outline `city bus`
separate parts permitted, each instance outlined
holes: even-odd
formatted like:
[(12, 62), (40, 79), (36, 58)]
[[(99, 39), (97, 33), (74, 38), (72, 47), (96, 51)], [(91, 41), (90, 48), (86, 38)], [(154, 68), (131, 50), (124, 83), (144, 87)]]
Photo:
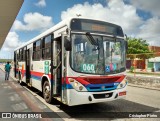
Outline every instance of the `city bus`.
[(14, 75), (20, 83), (26, 83), (27, 85), (35, 88), (42, 92), (44, 100), (48, 103), (52, 102), (54, 98), (67, 105), (70, 106), (85, 104), (96, 103), (110, 101), (121, 99), (126, 97), (127, 89), (126, 91), (127, 84), (125, 71), (126, 69), (126, 54), (127, 44), (122, 28), (118, 25), (100, 20), (80, 18), (69, 18), (61, 22), (37, 36), (14, 50)]

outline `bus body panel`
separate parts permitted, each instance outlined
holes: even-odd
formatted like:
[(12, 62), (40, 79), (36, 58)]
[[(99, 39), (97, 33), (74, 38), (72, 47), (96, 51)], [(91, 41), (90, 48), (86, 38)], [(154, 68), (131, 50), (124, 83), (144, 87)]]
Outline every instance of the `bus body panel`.
[[(118, 83), (119, 85), (124, 79), (125, 81), (125, 71), (120, 73), (104, 75), (92, 74), (87, 73), (77, 72), (72, 68), (70, 62), (71, 62), (70, 58), (71, 52), (65, 50), (64, 45), (64, 40), (65, 35), (66, 37), (71, 39), (71, 33), (72, 31), (70, 27), (71, 22), (74, 18), (70, 18), (65, 21), (63, 21), (36, 37), (32, 39), (26, 43), (22, 46), (15, 49), (15, 53), (19, 53), (19, 50), (24, 47), (27, 47), (27, 50), (30, 49), (30, 72), (31, 76), (30, 80), (31, 86), (32, 86), (41, 91), (43, 87), (42, 82), (44, 77), (46, 78), (49, 83), (49, 87), (53, 86), (52, 91), (52, 97), (53, 97), (57, 98), (55, 94), (57, 94), (57, 85), (61, 90), (61, 94), (58, 96), (62, 99), (60, 101), (70, 106), (84, 104), (95, 103), (100, 102), (111, 101), (117, 99), (125, 98), (126, 93), (126, 89), (127, 83), (124, 88), (119, 89), (115, 88), (110, 90), (89, 90), (90, 88), (94, 89), (96, 84), (97, 85), (103, 87), (107, 85), (108, 84), (114, 84)], [(51, 35), (49, 34), (54, 34), (54, 40), (50, 40), (53, 41), (59, 41), (61, 50), (62, 51), (60, 56), (61, 60), (61, 64), (60, 68), (61, 70), (60, 74), (61, 78), (59, 85), (58, 85), (57, 80), (57, 76), (55, 72), (53, 68), (52, 67), (53, 70), (51, 70), (51, 59), (48, 60), (42, 59), (32, 61), (33, 55), (33, 51), (34, 45), (32, 44), (39, 40), (42, 42), (46, 36)], [(15, 59), (15, 61), (18, 65), (16, 69), (14, 69), (18, 71), (16, 73), (20, 72), (22, 79), (22, 81), (26, 83), (26, 63)], [(71, 79), (75, 80), (84, 87), (86, 91), (77, 91), (69, 81), (69, 79)], [(53, 48), (52, 47), (53, 55), (52, 54), (53, 58), (53, 65), (56, 54), (54, 51), (59, 52)], [(103, 34), (98, 33), (95, 32), (94, 34), (102, 36)], [(98, 27), (98, 29), (105, 29), (102, 27)], [(82, 30), (79, 34), (83, 33), (85, 36), (85, 34)], [(94, 29), (97, 28), (97, 25), (92, 28)], [(113, 36), (114, 38), (114, 35), (107, 35), (111, 37)], [(54, 42), (50, 42), (53, 43), (53, 47), (55, 47)], [(114, 78), (118, 78), (115, 82)], [(105, 83), (105, 79), (109, 81)], [(52, 76), (53, 76), (53, 80), (51, 80)], [(86, 80), (91, 80), (90, 82)], [(78, 19), (82, 19), (80, 18), (75, 18)], [(52, 73), (53, 75), (51, 75), (51, 71)], [(94, 82), (95, 84), (91, 83)]]
[[(32, 61), (32, 67), (31, 74), (32, 82), (32, 86), (36, 88), (41, 91), (42, 91), (42, 82), (41, 84), (42, 79), (44, 76), (47, 77), (47, 78), (50, 83), (50, 76), (51, 74), (49, 70), (50, 70), (50, 60), (44, 60), (42, 61)], [(45, 62), (49, 63), (48, 64), (46, 68), (46, 70), (45, 69)], [(47, 74), (45, 74), (45, 71), (48, 71), (47, 72)]]

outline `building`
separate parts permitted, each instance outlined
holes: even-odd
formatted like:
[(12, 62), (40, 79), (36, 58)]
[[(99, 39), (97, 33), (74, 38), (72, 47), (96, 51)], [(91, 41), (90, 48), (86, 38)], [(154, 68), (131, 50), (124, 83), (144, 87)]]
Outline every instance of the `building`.
[(155, 53), (154, 56), (156, 57), (148, 59), (148, 63), (147, 66), (148, 64), (148, 69), (151, 69), (152, 67), (152, 71), (157, 71), (155, 72), (160, 71), (160, 47), (158, 46), (149, 46), (149, 50), (154, 52)]
[(139, 59), (137, 58), (133, 60), (127, 60), (126, 65), (127, 69), (128, 69), (132, 68), (130, 67), (133, 66), (137, 69), (139, 69), (143, 71), (143, 70), (148, 71), (160, 71), (160, 47), (158, 46), (149, 46), (149, 50), (153, 52), (155, 57), (153, 58), (148, 59), (144, 60), (145, 59)]

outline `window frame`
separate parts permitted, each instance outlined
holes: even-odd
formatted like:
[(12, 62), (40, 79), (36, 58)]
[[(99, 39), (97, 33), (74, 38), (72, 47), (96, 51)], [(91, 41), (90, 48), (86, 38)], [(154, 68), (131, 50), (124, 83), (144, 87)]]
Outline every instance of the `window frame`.
[[(32, 55), (32, 59), (33, 61), (36, 61), (41, 59), (41, 39), (38, 39), (37, 41), (33, 42), (33, 55)], [(38, 46), (35, 44), (38, 43)], [(37, 49), (37, 47), (40, 47)], [(39, 54), (36, 54), (39, 53)], [(39, 42), (39, 43), (38, 42)], [(38, 55), (38, 56), (37, 56)]]
[[(43, 60), (48, 60), (48, 59), (51, 59), (51, 52), (52, 50), (51, 49), (52, 34), (50, 34), (44, 37), (42, 40), (42, 46), (41, 47), (43, 47), (41, 48), (42, 49), (42, 58)], [(49, 49), (49, 52), (46, 51)], [(49, 40), (47, 38), (49, 38)], [(47, 43), (46, 42), (47, 42)], [(47, 44), (48, 44), (48, 45)], [(46, 45), (47, 45), (47, 46)]]

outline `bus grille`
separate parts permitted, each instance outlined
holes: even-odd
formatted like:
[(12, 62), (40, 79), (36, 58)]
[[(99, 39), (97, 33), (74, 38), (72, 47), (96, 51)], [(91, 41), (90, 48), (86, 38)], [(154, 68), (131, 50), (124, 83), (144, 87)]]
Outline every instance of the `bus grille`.
[(93, 97), (96, 99), (109, 98), (112, 96), (113, 92), (109, 93), (99, 94), (93, 94)]

